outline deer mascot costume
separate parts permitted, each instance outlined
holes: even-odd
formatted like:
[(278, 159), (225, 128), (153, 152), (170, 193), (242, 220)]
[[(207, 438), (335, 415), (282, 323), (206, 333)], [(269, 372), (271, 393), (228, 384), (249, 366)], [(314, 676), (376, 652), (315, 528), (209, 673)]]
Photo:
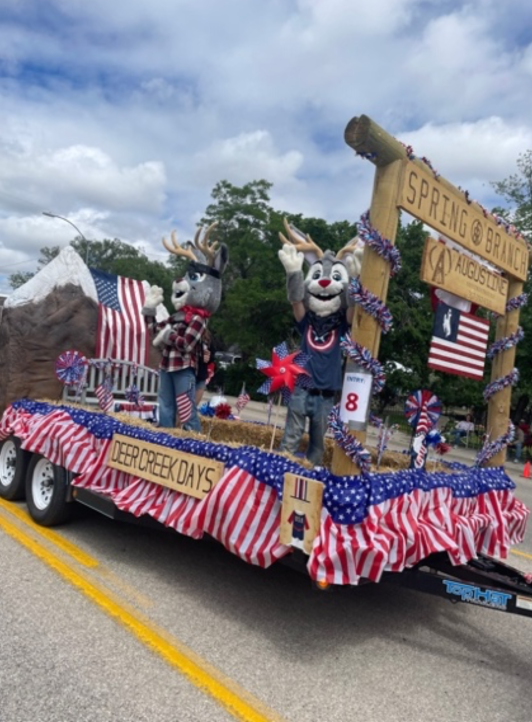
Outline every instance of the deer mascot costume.
[(163, 244), (170, 253), (190, 259), (185, 275), (173, 282), (171, 302), (175, 312), (161, 323), (156, 321), (156, 308), (164, 300), (161, 287), (152, 286), (148, 292), (142, 313), (155, 336), (153, 344), (161, 349), (159, 395), (159, 426), (169, 428), (174, 427), (176, 422), (177, 404), (176, 399), (186, 394), (190, 402), (190, 416), (183, 425), (184, 430), (202, 431), (195, 403), (195, 371), (202, 345), (202, 339), (207, 326), (208, 318), (219, 308), (222, 288), (221, 276), (227, 264), (228, 256), (227, 246), (216, 242), (209, 244), (208, 239), (216, 223), (212, 223), (205, 232), (202, 239), (202, 228), (198, 229), (193, 244), (189, 242), (184, 246), (179, 245), (172, 231), (172, 246), (163, 238)]
[[(297, 453), (305, 429), (306, 419), (309, 418), (309, 443), (306, 455), (309, 461), (315, 465), (322, 463), (328, 416), (342, 387), (342, 363), (340, 339), (350, 328), (354, 310), (349, 299), (348, 290), (350, 278), (359, 275), (363, 248), (362, 242), (355, 238), (336, 254), (330, 250), (323, 252), (311, 239), (292, 228), (285, 219), (284, 223), (288, 238), (280, 233), (283, 248), (277, 253), (287, 273), (287, 293), (301, 338), (300, 350), (310, 358), (305, 367), (311, 377), (311, 387), (305, 388), (296, 386), (289, 403), (285, 430), (280, 448), (291, 453)], [(302, 273), (305, 259), (309, 265), (307, 274)]]

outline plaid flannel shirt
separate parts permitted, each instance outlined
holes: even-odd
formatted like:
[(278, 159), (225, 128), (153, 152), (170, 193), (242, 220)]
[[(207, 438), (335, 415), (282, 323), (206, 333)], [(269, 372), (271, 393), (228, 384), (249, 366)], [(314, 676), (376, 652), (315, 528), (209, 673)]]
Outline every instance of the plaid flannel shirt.
[(189, 367), (196, 368), (198, 363), (198, 357), (201, 350), (201, 341), (207, 325), (207, 319), (193, 313), (188, 323), (184, 320), (175, 321), (173, 315), (166, 321), (158, 324), (155, 317), (149, 316), (145, 317), (151, 331), (155, 335), (170, 322), (172, 331), (166, 344), (162, 350), (162, 357), (160, 363), (160, 368), (168, 372), (178, 371)]

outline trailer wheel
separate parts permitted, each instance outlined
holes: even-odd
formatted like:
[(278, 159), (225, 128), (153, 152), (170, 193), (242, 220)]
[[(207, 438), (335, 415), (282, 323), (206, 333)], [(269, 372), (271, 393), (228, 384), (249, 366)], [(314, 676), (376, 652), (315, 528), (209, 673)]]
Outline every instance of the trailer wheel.
[(65, 469), (54, 464), (40, 454), (34, 454), (29, 464), (26, 479), (26, 501), (31, 518), (37, 523), (43, 526), (54, 526), (67, 520), (71, 511), (71, 505), (67, 500), (68, 487)]
[(9, 501), (20, 500), (24, 498), (25, 490), (25, 481), (26, 473), (30, 457), (30, 453), (22, 449), (20, 440), (16, 436), (11, 436), (0, 442), (0, 497)]

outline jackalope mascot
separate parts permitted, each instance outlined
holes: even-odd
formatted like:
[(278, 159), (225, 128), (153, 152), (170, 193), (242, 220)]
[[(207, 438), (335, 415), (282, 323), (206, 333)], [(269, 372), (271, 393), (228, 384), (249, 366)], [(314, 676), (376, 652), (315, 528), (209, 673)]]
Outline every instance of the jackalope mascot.
[[(360, 240), (354, 239), (337, 253), (330, 250), (323, 252), (308, 235), (304, 236), (291, 227), (285, 219), (284, 223), (288, 238), (279, 234), (284, 247), (277, 252), (287, 274), (287, 293), (301, 337), (300, 350), (311, 358), (304, 367), (311, 374), (311, 387), (305, 388), (296, 386), (289, 403), (285, 430), (280, 448), (291, 453), (297, 453), (305, 428), (306, 418), (309, 417), (309, 443), (306, 455), (309, 461), (315, 465), (322, 463), (328, 416), (342, 387), (342, 363), (340, 339), (350, 328), (354, 310), (348, 295), (349, 278), (359, 275), (363, 248)], [(310, 267), (305, 277), (302, 270), (305, 259)]]
[(157, 286), (152, 286), (148, 292), (142, 312), (154, 335), (153, 345), (161, 349), (159, 393), (159, 426), (169, 428), (176, 426), (177, 400), (185, 394), (191, 402), (188, 406), (190, 415), (182, 427), (187, 430), (202, 431), (195, 403), (195, 371), (208, 319), (219, 307), (222, 288), (221, 276), (226, 266), (228, 258), (227, 246), (216, 242), (209, 244), (209, 237), (216, 223), (212, 223), (201, 238), (203, 228), (198, 229), (194, 241), (182, 246), (176, 240), (175, 231), (171, 234), (172, 246), (163, 238), (163, 244), (170, 253), (190, 260), (184, 277), (173, 281), (171, 301), (175, 312), (162, 322), (156, 322), (156, 307), (163, 302), (163, 290)]

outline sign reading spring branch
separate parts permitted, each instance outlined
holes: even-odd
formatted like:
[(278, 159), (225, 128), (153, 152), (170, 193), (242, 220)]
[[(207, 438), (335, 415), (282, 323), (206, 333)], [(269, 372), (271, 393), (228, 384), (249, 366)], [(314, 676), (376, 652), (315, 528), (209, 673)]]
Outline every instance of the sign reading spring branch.
[(469, 203), (453, 189), (438, 180), (432, 173), (409, 160), (405, 160), (402, 186), (399, 199), (399, 206), (443, 235), (456, 242), (520, 280), (527, 280), (529, 257), (527, 246), (524, 241), (510, 234), (489, 215), (485, 216), (480, 207), (474, 202)]
[(107, 460), (108, 466), (199, 499), (204, 498), (218, 482), (224, 473), (224, 463), (182, 452), (115, 433), (112, 440)]
[(421, 272), (421, 280), (431, 285), (447, 291), (500, 315), (504, 315), (508, 292), (508, 280), (499, 274), (493, 272), (474, 259), (453, 249), (441, 242), (429, 237), (425, 243)]

